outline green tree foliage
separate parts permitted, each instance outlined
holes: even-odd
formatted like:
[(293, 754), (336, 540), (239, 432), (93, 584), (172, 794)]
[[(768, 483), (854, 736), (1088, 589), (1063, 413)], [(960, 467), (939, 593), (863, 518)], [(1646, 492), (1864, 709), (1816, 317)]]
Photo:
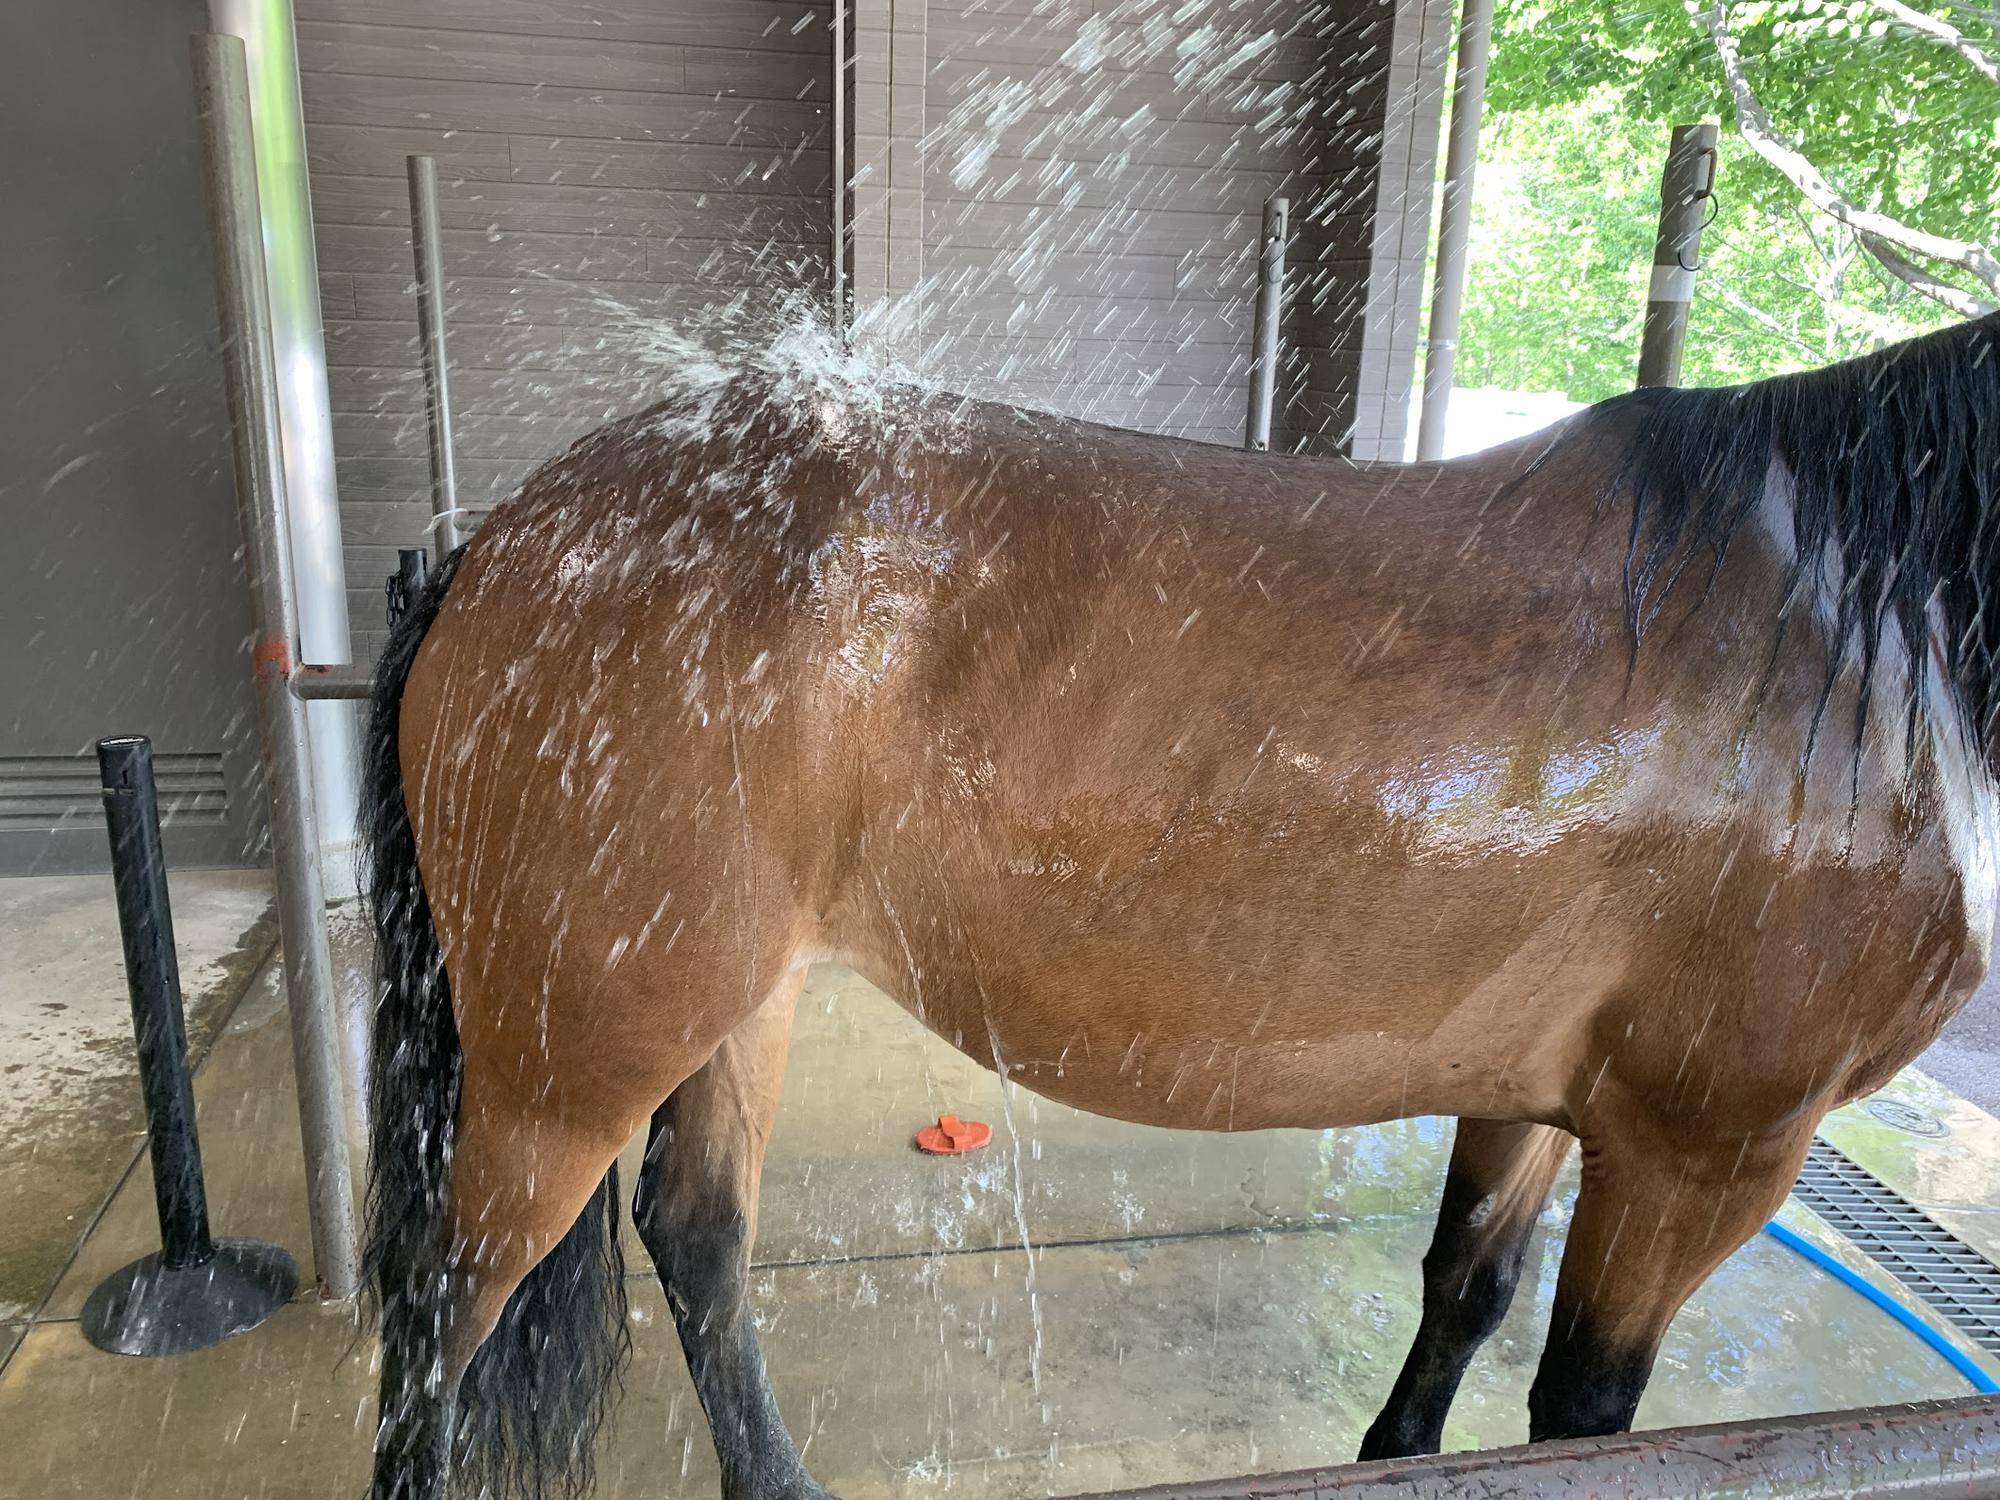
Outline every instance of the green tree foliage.
[[(1710, 118), (1722, 123), (1716, 213), (1707, 233), (1683, 376), (1691, 384), (1725, 383), (1828, 362), (1950, 321), (1955, 315), (1901, 281), (1744, 142), (1711, 35), (1680, 0), (1499, 0), (1476, 201), (1458, 382), (1562, 392), (1592, 400), (1629, 388), (1636, 361), (1666, 143), (1672, 124)], [(1751, 84), (1775, 123), (1844, 199), (1925, 232), (2000, 245), (2000, 91), (1977, 63), (1994, 55), (1998, 15), (1942, 0), (1921, 1), (1973, 48), (1973, 58), (1897, 20), (1879, 0), (1745, 0), (1727, 11)]]

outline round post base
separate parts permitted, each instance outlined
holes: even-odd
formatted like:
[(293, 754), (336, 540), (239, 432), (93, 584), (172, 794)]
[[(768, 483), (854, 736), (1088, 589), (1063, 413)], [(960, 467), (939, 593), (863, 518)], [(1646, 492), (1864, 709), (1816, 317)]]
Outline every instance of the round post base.
[(82, 1331), (93, 1345), (108, 1352), (140, 1356), (170, 1355), (207, 1348), (257, 1326), (288, 1301), (297, 1285), (299, 1272), (291, 1255), (280, 1247), (255, 1240), (219, 1240), (210, 1259), (196, 1266), (169, 1269), (158, 1252), (126, 1265), (102, 1282), (86, 1300), (81, 1316)]

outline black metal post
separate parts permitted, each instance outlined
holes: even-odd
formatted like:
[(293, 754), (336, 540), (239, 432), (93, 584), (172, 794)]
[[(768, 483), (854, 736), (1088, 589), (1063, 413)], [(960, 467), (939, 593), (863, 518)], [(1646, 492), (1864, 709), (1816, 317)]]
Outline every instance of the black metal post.
[(284, 1249), (252, 1240), (216, 1241), (211, 1237), (186, 1049), (185, 1030), (149, 740), (140, 735), (101, 739), (97, 748), (151, 1157), (163, 1250), (124, 1267), (94, 1290), (82, 1310), (82, 1330), (95, 1346), (123, 1354), (165, 1354), (203, 1348), (259, 1324), (290, 1297), (297, 1283), (297, 1267)]
[(138, 1062), (150, 1136), (149, 1142), (165, 1265), (177, 1269), (205, 1264), (213, 1255), (191, 1084), (185, 1065), (186, 1043), (175, 944), (161, 844), (150, 740), (142, 736), (107, 738), (97, 743), (105, 814), (110, 838), (114, 884), (137, 1047)]

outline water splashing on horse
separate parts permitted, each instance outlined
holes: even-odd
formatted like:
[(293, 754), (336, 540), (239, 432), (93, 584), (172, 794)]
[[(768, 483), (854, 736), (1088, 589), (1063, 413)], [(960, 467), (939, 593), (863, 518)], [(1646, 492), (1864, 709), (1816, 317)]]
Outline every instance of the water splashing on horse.
[(546, 464), (437, 577), (383, 656), (370, 744), (372, 896), (388, 985), (375, 1040), (372, 1269), (386, 1315), (377, 1495), (434, 1497), (454, 1470), (507, 1494), (586, 1483), (591, 1441), (625, 1346), (614, 1158), (637, 1129), (652, 1132), (634, 1210), (672, 1307), (733, 1498), (819, 1495), (776, 1413), (745, 1298), (759, 1175), (802, 974), (816, 958), (844, 959), (950, 1043), (1034, 1093), (1128, 1121), (1214, 1130), (1343, 1126), (1433, 1112), (1460, 1117), (1414, 1348), (1363, 1448), (1371, 1456), (1432, 1451), (1466, 1363), (1509, 1303), (1532, 1222), (1574, 1141), (1584, 1173), (1530, 1414), (1536, 1438), (1622, 1431), (1674, 1310), (1783, 1199), (1819, 1118), (1916, 1055), (1985, 970), (1993, 899), (1994, 474), (2000, 473), (2000, 324), (1988, 318), (1847, 366), (1730, 391), (1639, 394), (1584, 413), (1553, 435), (1442, 466), (1247, 455), (959, 398), (797, 318), (660, 338), (666, 398)]

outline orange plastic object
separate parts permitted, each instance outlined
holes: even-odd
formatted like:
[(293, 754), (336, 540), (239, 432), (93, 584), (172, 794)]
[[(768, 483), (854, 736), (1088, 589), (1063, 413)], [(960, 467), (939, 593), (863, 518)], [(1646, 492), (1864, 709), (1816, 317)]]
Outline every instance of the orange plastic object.
[(935, 1125), (922, 1128), (916, 1133), (915, 1142), (919, 1149), (930, 1154), (951, 1155), (967, 1153), (985, 1146), (992, 1140), (991, 1126), (981, 1122), (960, 1120), (956, 1115), (945, 1114), (940, 1117)]

